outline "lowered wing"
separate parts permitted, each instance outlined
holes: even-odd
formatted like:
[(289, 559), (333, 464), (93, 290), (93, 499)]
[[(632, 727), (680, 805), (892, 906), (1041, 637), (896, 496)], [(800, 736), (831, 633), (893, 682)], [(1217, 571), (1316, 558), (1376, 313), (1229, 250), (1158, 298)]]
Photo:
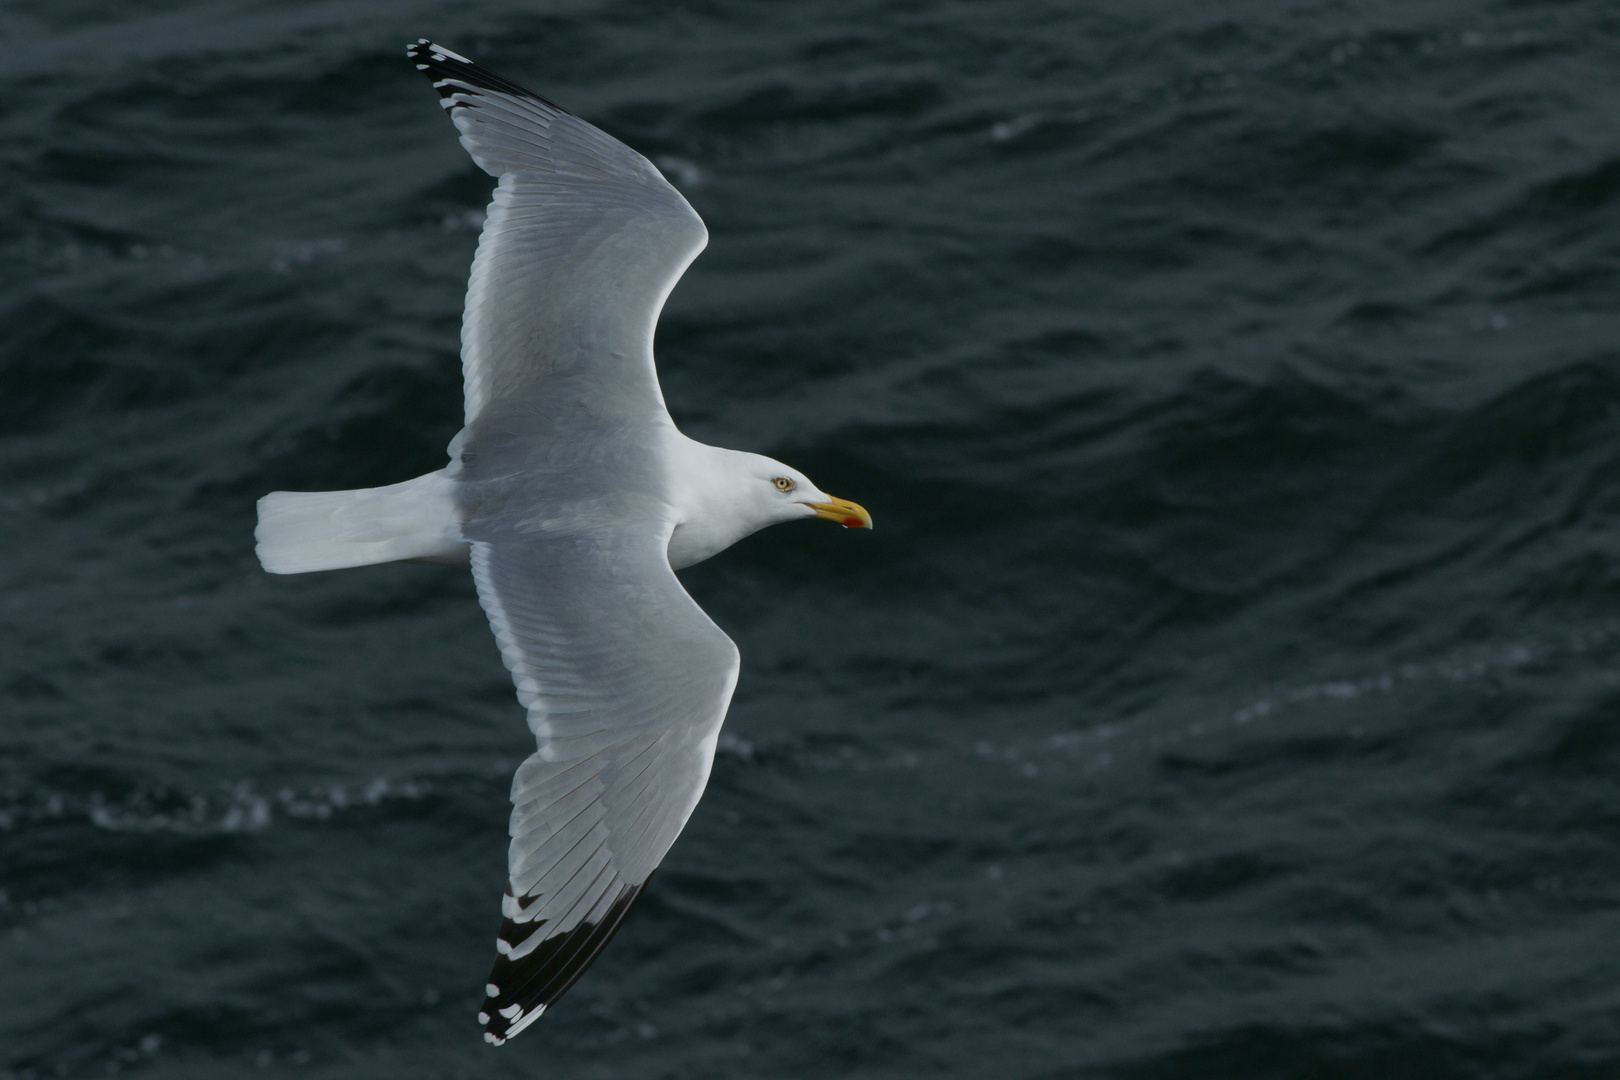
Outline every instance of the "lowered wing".
[(500, 1044), (531, 1023), (573, 983), (604, 946), (689, 817), (707, 782), (719, 732), (740, 669), (737, 649), (681, 587), (667, 561), (667, 528), (648, 525), (562, 538), (515, 534), (490, 524), (473, 547), (472, 565), (478, 592), (537, 739), (538, 750), (519, 767), (513, 784), (508, 886), (494, 964), (481, 1017), (489, 1041)]

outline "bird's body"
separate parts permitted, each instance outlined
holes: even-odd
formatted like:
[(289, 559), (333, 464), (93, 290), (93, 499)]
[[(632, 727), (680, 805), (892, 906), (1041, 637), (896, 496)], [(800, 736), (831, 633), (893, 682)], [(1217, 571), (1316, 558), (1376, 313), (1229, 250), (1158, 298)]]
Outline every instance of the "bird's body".
[(400, 484), (354, 492), (274, 493), (259, 501), (258, 551), (265, 569), (282, 574), (404, 560), (470, 564), (480, 597), (538, 743), (513, 780), (509, 887), (482, 1019), (488, 1041), (502, 1043), (539, 1017), (595, 958), (679, 833), (703, 791), (739, 667), (735, 646), (688, 596), (673, 574), (776, 522), (814, 516), (870, 528), (864, 509), (820, 492), (804, 475), (766, 457), (703, 445), (679, 433), (664, 404), (652, 358), (653, 330), (665, 297), (708, 240), (701, 219), (645, 158), (538, 96), (424, 40), (408, 53), (432, 79), (476, 163), (499, 179), (470, 277), (463, 331), (465, 426), (451, 444), (448, 468)]

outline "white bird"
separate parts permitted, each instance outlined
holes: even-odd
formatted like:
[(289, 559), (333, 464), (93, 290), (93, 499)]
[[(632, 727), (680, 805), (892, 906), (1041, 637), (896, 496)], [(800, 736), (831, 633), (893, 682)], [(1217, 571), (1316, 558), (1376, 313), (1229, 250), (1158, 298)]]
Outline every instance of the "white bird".
[(545, 99), (424, 39), (407, 54), (429, 76), (474, 162), (498, 180), (472, 266), (462, 332), (465, 415), (445, 469), (392, 486), (358, 491), (268, 494), (258, 502), (257, 553), (267, 572), (286, 574), (404, 560), (467, 563), (539, 748), (517, 770), (511, 793), (509, 873), (495, 960), (480, 1018), (487, 1041), (499, 1045), (527, 1027), (568, 989), (606, 944), (687, 821), (707, 782), (721, 726), (739, 673), (738, 649), (687, 594), (674, 574), (774, 522), (816, 517), (870, 529), (865, 509), (825, 494), (800, 472), (767, 457), (703, 445), (677, 431), (662, 398), (652, 352), (655, 323), (668, 293), (708, 240), (702, 219), (646, 158)]

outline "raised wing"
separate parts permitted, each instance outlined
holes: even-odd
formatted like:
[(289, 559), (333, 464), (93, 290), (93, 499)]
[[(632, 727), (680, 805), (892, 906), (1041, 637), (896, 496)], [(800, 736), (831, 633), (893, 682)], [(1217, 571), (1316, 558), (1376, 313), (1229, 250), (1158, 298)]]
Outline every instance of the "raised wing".
[(567, 990), (601, 950), (686, 822), (707, 783), (717, 738), (740, 669), (736, 648), (681, 587), (667, 561), (668, 527), (653, 524), (586, 533), (536, 534), (494, 518), (473, 523), (473, 571), (480, 596), (537, 738), (539, 750), (521, 765), (513, 782), (509, 879), (495, 961), (481, 1017), (487, 1040), (499, 1045), (531, 1023)]
[(688, 203), (643, 156), (552, 103), (444, 48), (422, 39), (407, 54), (431, 78), (475, 163), (499, 179), (472, 267), (463, 326), (465, 412), (469, 444), (477, 443), (479, 418), (493, 401), (520, 400), (523, 412), (508, 411), (498, 423), (506, 431), (521, 422), (524, 435), (562, 437), (575, 410), (612, 411), (663, 406), (651, 355), (655, 322), (669, 291), (707, 242), (707, 229)]

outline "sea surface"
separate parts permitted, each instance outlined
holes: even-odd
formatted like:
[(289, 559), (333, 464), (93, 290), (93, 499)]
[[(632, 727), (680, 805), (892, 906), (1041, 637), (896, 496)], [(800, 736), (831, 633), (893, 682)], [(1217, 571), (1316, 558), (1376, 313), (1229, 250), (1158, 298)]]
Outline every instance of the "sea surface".
[[(0, 1078), (1029, 1078), (1033, 1080), (1607, 1080), (1620, 1075), (1620, 9), (1608, 1), (562, 0), (4, 0), (0, 16)], [(682, 577), (741, 650), (744, 667), (706, 797), (616, 940), (560, 1004), (510, 1046), (487, 1048), (475, 1019), (499, 918), (511, 771), (534, 747), (465, 570), (407, 564), (275, 579), (253, 557), (254, 501), (265, 492), (384, 485), (440, 467), (462, 411), (457, 342), (466, 275), (490, 191), (403, 48), (426, 35), (534, 88), (649, 155), (707, 219), (712, 242), (669, 299), (656, 346), (670, 409), (692, 437), (778, 456), (874, 514), (872, 534), (812, 523), (771, 528)]]

